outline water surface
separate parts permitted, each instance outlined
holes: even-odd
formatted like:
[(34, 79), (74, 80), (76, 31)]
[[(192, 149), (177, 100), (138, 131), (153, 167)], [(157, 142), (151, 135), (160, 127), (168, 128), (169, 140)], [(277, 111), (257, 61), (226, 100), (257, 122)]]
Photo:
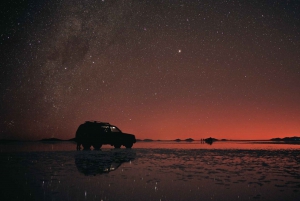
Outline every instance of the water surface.
[(76, 145), (71, 142), (45, 143), (39, 142), (23, 142), (0, 144), (1, 178), (2, 182), (1, 200), (142, 200), (273, 200), (299, 200), (300, 196), (300, 144), (286, 144), (266, 142), (218, 142), (211, 145), (195, 141), (193, 142), (156, 141), (152, 142), (137, 142), (132, 149), (115, 149), (110, 146), (105, 146), (100, 150), (76, 151)]

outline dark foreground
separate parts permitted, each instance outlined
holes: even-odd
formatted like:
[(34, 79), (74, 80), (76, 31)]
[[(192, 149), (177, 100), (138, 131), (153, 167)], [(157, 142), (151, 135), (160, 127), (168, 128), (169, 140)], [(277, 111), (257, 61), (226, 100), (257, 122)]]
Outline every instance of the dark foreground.
[[(226, 148), (215, 145), (189, 144), (185, 143), (181, 145), (170, 146), (170, 144), (157, 146), (157, 142), (141, 145), (131, 149), (115, 149), (107, 147), (99, 151), (94, 150), (86, 151), (75, 151), (76, 145), (67, 142), (59, 144), (47, 144), (43, 147), (53, 147), (50, 151), (37, 149), (22, 151), (3, 151), (3, 147), (14, 146), (24, 146), (26, 145), (1, 145), (0, 162), (1, 162), (0, 173), (1, 183), (0, 200), (300, 200), (300, 151), (297, 144), (290, 148), (286, 147), (275, 149), (264, 144), (261, 149), (254, 145), (244, 149), (226, 144)], [(32, 144), (27, 146), (36, 146)]]

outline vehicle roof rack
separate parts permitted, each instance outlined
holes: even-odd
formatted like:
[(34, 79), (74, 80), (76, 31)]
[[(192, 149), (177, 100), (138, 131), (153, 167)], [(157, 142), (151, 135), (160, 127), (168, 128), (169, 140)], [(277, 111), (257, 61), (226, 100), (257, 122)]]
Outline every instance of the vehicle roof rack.
[(92, 120), (90, 121), (85, 121), (85, 123), (93, 123), (104, 124), (109, 125), (111, 124), (107, 122), (97, 121)]

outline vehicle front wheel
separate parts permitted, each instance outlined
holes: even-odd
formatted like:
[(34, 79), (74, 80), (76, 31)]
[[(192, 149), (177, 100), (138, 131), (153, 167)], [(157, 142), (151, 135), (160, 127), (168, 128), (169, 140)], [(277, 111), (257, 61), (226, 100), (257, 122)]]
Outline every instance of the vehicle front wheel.
[(116, 148), (120, 148), (121, 146), (121, 144), (114, 144), (115, 149)]
[(95, 144), (93, 145), (94, 149), (99, 150), (102, 146), (102, 144)]
[(92, 144), (87, 143), (83, 143), (82, 145), (85, 150), (89, 150), (91, 145)]
[(134, 143), (128, 143), (124, 146), (127, 148), (132, 148), (133, 144)]

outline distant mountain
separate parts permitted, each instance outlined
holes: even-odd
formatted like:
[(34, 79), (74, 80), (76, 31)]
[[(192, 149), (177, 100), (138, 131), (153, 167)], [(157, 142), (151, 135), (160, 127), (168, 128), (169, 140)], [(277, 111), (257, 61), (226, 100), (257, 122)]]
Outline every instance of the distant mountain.
[(149, 139), (136, 139), (137, 142), (141, 142), (142, 141), (147, 142), (151, 142), (155, 140)]
[(182, 140), (180, 139), (176, 139), (173, 141), (177, 141), (178, 142)]
[(185, 138), (185, 141), (189, 141), (190, 142), (195, 140), (191, 138), (187, 138), (186, 140)]
[(271, 141), (282, 141), (283, 138), (272, 138)]
[(212, 145), (215, 141), (218, 141), (216, 140), (218, 139), (214, 138), (209, 137), (209, 138), (204, 139), (205, 143)]
[(204, 141), (217, 141), (219, 139), (209, 137), (209, 138), (204, 139)]
[(45, 139), (39, 140), (42, 141), (65, 141), (57, 138), (47, 138)]
[(0, 139), (0, 143), (4, 143), (15, 142), (19, 142), (21, 140), (12, 140), (4, 139)]
[(296, 141), (300, 142), (300, 137), (295, 136), (293, 137), (276, 138), (272, 138), (271, 141), (291, 141), (295, 142)]

